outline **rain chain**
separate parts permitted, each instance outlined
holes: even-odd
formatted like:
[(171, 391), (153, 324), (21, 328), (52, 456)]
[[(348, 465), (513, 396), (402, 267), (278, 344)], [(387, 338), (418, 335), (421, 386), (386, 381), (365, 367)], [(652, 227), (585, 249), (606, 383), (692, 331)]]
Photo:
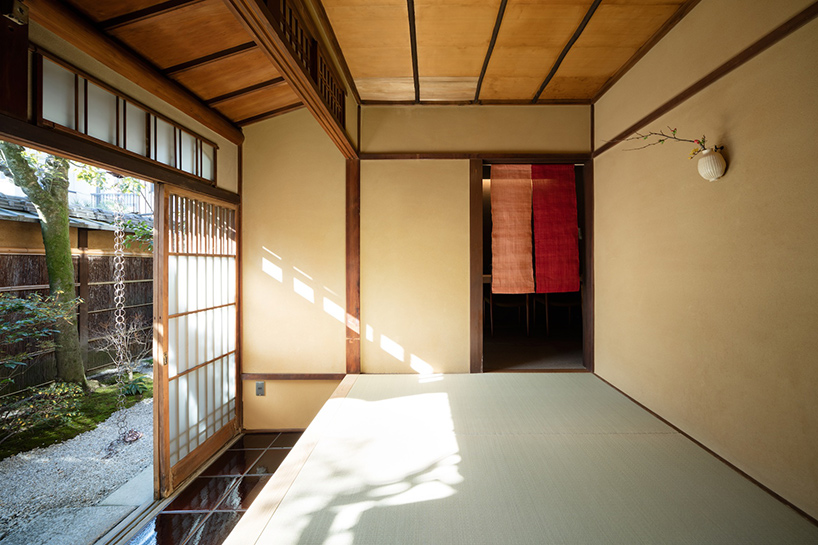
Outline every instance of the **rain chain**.
[(115, 212), (114, 271), (115, 334), (116, 362), (117, 405), (118, 409), (116, 423), (118, 430), (118, 437), (125, 443), (132, 443), (141, 437), (142, 433), (133, 429), (128, 430), (125, 406), (125, 391), (128, 381), (128, 367), (127, 363), (129, 358), (124, 304), (125, 300), (124, 275), (124, 222), (122, 206), (118, 205)]

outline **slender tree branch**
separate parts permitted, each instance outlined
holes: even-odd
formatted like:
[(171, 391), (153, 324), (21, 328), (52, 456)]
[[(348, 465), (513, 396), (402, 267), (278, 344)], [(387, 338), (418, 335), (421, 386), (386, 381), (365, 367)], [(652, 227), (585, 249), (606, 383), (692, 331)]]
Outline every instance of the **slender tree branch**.
[(50, 207), (55, 204), (52, 194), (44, 189), (40, 184), (37, 174), (23, 154), (24, 147), (8, 142), (0, 141), (0, 154), (7, 169), (10, 171), (13, 183), (22, 189), (23, 191), (36, 206)]

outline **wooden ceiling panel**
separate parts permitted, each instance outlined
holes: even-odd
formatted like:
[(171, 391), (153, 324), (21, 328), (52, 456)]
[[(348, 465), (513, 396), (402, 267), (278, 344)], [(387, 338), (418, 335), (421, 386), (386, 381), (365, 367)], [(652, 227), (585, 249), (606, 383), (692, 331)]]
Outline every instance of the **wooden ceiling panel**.
[(412, 71), (407, 2), (403, 0), (378, 0), (372, 4), (355, 0), (325, 0), (324, 6), (352, 75), (356, 80), (356, 86), (358, 78), (386, 78), (412, 76)]
[(555, 76), (556, 77), (611, 77), (619, 67), (629, 60), (635, 51), (632, 47), (574, 47), (569, 51)]
[(590, 100), (601, 86), (608, 80), (608, 76), (596, 77), (563, 77), (555, 76), (549, 83), (540, 98), (541, 101), (554, 100)]
[(601, 4), (573, 47), (606, 47), (611, 46), (630, 47), (634, 52), (645, 43), (676, 11), (681, 2), (677, 1), (653, 5), (646, 5), (635, 3)]
[(301, 102), (299, 98), (289, 85), (270, 88), (263, 88), (220, 103), (215, 108), (229, 118), (237, 122), (280, 109)]
[(580, 1), (557, 4), (526, 3), (509, 1), (495, 47), (487, 69), (479, 98), (487, 100), (531, 100), (544, 79), (587, 12), (590, 1)]
[(123, 0), (111, 1), (89, 0), (68, 0), (68, 3), (76, 8), (94, 22), (100, 22), (132, 13), (164, 3), (167, 0)]
[(567, 43), (587, 12), (592, 2), (588, 0), (567, 1), (559, 4), (550, 3), (526, 3), (513, 0), (509, 0), (498, 37), (496, 47), (500, 48), (517, 46), (526, 47), (542, 47), (561, 48)]
[(360, 78), (372, 78), (382, 77), (389, 78), (413, 76), (412, 61), (409, 47), (384, 47), (377, 48), (352, 48), (344, 50), (346, 60), (352, 75), (356, 82)]
[(415, 97), (414, 85), (414, 81), (413, 77), (400, 77), (396, 78), (366, 78), (356, 79), (356, 85), (363, 101), (413, 101)]
[(500, 0), (461, 0), (457, 2), (442, 4), (435, 0), (416, 0), (415, 5), (418, 51), (418, 67), (420, 76), (443, 77), (476, 77), (480, 74), (500, 4)]
[(260, 49), (254, 48), (205, 64), (195, 66), (173, 74), (173, 78), (205, 100), (210, 99), (280, 77), (280, 73)]
[(247, 33), (221, 0), (205, 0), (201, 2), (189, 4), (161, 16), (144, 19), (111, 30), (111, 34), (141, 54), (160, 68), (166, 68), (197, 58), (246, 43), (250, 39)]
[(420, 95), (420, 100), (425, 101), (468, 101), (473, 100), (478, 80), (478, 77), (419, 77)]
[(483, 82), (480, 95), (480, 100), (508, 100), (529, 101), (533, 99), (536, 92), (543, 80), (543, 76), (520, 76), (514, 77), (506, 76), (494, 77), (490, 78), (486, 77)]

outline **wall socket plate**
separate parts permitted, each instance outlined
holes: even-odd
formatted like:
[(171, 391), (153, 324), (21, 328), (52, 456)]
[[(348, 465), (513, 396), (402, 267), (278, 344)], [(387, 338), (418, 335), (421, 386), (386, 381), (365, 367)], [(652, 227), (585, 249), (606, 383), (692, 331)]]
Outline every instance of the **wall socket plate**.
[(265, 382), (261, 381), (257, 381), (255, 384), (255, 388), (256, 396), (265, 396)]

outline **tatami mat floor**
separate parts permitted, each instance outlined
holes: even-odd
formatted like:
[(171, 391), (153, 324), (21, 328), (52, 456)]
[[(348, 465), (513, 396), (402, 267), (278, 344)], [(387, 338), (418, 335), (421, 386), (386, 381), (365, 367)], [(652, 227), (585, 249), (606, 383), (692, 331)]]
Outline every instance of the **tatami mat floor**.
[[(347, 396), (329, 401), (282, 467), (236, 527), (227, 543), (326, 544), (629, 544), (818, 544), (818, 527), (590, 373), (447, 375), (424, 377), (401, 375), (359, 375)], [(287, 466), (294, 459), (307, 460), (297, 471)], [(276, 509), (271, 508), (277, 495), (284, 499)], [(291, 483), (282, 477), (293, 474)]]

